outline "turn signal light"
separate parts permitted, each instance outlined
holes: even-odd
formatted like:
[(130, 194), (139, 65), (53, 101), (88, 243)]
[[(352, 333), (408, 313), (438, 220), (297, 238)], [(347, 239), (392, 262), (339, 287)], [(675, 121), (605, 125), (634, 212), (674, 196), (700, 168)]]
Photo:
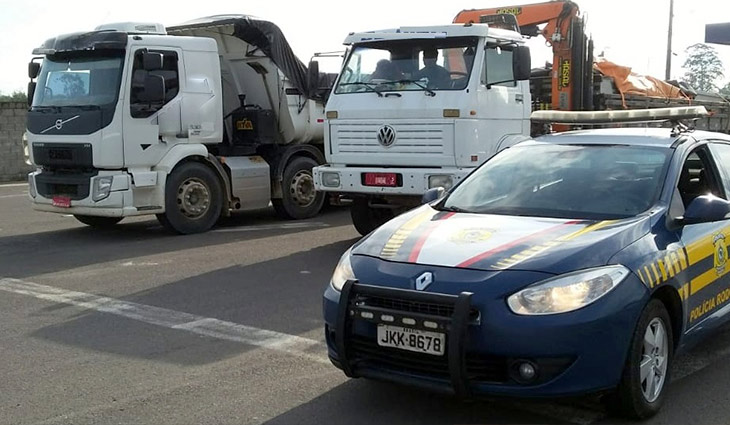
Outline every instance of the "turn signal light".
[(448, 118), (458, 118), (460, 115), (460, 110), (458, 109), (444, 109), (443, 112), (443, 117)]
[(336, 111), (327, 111), (326, 114), (326, 118), (329, 119), (337, 119), (338, 117), (338, 112)]

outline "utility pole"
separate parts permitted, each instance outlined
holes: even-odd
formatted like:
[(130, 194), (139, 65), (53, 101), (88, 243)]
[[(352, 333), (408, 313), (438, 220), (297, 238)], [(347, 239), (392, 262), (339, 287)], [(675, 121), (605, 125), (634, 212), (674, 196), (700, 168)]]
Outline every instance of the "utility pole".
[(668, 31), (667, 51), (666, 58), (666, 67), (665, 80), (670, 80), (671, 76), (672, 49), (672, 42), (673, 20), (673, 8), (674, 0), (670, 0), (669, 22)]

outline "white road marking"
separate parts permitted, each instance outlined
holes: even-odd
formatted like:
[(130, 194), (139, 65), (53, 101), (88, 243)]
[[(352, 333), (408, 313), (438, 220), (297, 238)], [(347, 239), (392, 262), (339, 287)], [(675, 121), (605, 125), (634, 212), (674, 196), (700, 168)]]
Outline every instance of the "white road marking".
[(26, 186), (28, 185), (27, 181), (26, 183), (14, 183), (4, 184), (0, 184), (0, 188), (9, 187), (19, 187)]
[(24, 193), (20, 194), (16, 194), (4, 195), (0, 195), (0, 199), (7, 198), (23, 197), (27, 197), (28, 195), (27, 193)]
[(224, 233), (233, 232), (260, 231), (277, 230), (312, 228), (320, 228), (329, 227), (329, 224), (321, 222), (292, 222), (288, 223), (256, 226), (246, 226), (223, 228), (214, 229), (212, 232)]
[(76, 306), (104, 313), (112, 314), (155, 325), (189, 332), (204, 336), (251, 345), (310, 359), (322, 363), (329, 363), (325, 355), (326, 349), (323, 341), (306, 338), (248, 326), (240, 324), (178, 311), (74, 291), (54, 287), (10, 278), (0, 278), (0, 290), (33, 297), (44, 300)]

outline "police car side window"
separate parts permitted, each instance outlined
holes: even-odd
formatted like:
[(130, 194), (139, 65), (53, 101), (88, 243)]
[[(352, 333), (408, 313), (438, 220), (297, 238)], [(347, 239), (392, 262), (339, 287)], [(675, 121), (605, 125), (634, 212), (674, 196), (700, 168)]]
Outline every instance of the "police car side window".
[(714, 142), (709, 145), (715, 159), (715, 162), (720, 173), (726, 197), (726, 199), (730, 198), (730, 144), (718, 142)]
[(725, 194), (721, 192), (720, 188), (710, 162), (708, 153), (704, 147), (701, 147), (692, 152), (685, 161), (681, 170), (677, 186), (678, 191), (686, 208), (692, 200), (701, 195), (712, 194), (719, 197), (725, 198)]

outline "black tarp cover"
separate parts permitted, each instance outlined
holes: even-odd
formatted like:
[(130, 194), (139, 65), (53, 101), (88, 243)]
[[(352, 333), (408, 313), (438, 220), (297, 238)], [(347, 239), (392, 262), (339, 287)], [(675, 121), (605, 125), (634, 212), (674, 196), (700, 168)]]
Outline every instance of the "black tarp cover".
[(279, 27), (272, 23), (267, 21), (245, 16), (234, 20), (234, 36), (260, 49), (265, 55), (269, 57), (298, 90), (303, 94), (308, 92), (307, 87), (307, 68), (294, 54), (290, 46)]
[(710, 24), (706, 25), (705, 42), (710, 43), (730, 45), (730, 23), (720, 23), (718, 24)]

